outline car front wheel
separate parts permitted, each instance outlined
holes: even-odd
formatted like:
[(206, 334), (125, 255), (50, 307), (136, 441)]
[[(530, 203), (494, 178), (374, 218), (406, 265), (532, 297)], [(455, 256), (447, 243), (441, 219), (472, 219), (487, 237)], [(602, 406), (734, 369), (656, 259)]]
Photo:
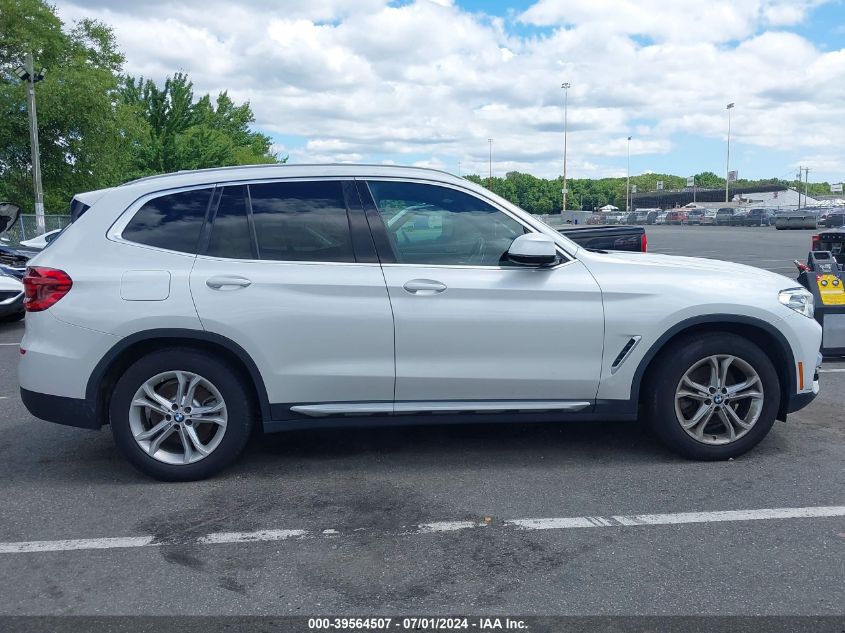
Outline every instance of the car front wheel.
[(713, 333), (682, 340), (659, 356), (658, 363), (647, 384), (646, 408), (650, 423), (656, 435), (672, 450), (690, 459), (717, 460), (739, 456), (757, 445), (767, 434), (775, 421), (780, 401), (780, 385), (772, 361), (759, 347), (744, 337), (728, 333)]
[(133, 465), (148, 476), (167, 481), (185, 481), (202, 479), (214, 475), (232, 462), (242, 451), (250, 435), (253, 417), (249, 391), (240, 376), (211, 354), (190, 348), (177, 348), (155, 352), (136, 360), (117, 381), (109, 409), (111, 427), (117, 445)]

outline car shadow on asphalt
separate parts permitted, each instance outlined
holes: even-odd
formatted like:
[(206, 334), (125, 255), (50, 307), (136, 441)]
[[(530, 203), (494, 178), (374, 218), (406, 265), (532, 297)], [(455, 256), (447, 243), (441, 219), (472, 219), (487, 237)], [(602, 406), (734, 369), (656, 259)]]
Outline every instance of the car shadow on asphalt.
[(466, 468), (471, 461), (519, 464), (542, 461), (547, 464), (589, 460), (597, 462), (650, 462), (675, 459), (673, 455), (664, 449), (640, 422), (573, 422), (545, 423), (524, 423), (421, 425), (395, 427), (323, 429), (295, 431), (259, 436), (252, 441), (241, 462), (245, 468), (259, 468), (267, 463), (299, 460), (329, 462), (337, 460), (367, 459), (376, 456), (383, 460), (397, 459), (420, 466), (430, 465), (440, 468)]

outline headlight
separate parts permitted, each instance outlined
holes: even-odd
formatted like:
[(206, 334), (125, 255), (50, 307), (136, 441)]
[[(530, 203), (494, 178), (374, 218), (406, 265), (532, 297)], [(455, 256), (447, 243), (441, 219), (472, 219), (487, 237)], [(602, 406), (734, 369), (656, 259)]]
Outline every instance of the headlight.
[(780, 291), (778, 298), (782, 304), (809, 318), (814, 318), (814, 302), (813, 295), (808, 291), (803, 288), (793, 288)]

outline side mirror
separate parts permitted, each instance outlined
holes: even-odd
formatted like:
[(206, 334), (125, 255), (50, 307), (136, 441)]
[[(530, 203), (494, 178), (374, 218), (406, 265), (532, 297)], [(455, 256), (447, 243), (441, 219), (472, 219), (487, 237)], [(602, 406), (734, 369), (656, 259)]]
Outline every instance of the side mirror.
[(510, 245), (507, 254), (509, 260), (519, 265), (539, 267), (556, 263), (558, 258), (555, 242), (548, 236), (536, 233), (531, 233), (518, 236)]

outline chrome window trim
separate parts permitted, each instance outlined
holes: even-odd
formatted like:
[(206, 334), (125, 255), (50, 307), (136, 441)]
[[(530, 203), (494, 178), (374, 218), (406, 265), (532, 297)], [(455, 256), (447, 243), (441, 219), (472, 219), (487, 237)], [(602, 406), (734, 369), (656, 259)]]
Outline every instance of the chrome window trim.
[(107, 232), (106, 237), (111, 241), (159, 252), (184, 256), (195, 258), (200, 257), (225, 261), (326, 264), (358, 265), (360, 262), (332, 262), (289, 260), (260, 260), (229, 258), (219, 258), (163, 248), (132, 241), (127, 239), (122, 236), (123, 231), (143, 205), (153, 199), (174, 193), (205, 189), (209, 189), (213, 192), (217, 188), (222, 187), (255, 184), (271, 184), (275, 182), (349, 181), (354, 181), (354, 177), (350, 176), (338, 177), (316, 176), (314, 177), (300, 177), (276, 178), (228, 181), (198, 184), (187, 186), (170, 188), (148, 192), (135, 200), (118, 217)]
[[(213, 190), (220, 187), (281, 182), (344, 181), (361, 181), (365, 183), (370, 180), (414, 183), (441, 186), (465, 193), (480, 199), (520, 224), (533, 233), (549, 234), (545, 229), (556, 232), (543, 223), (518, 216), (495, 201), (469, 188), (434, 179), (380, 176), (298, 176), (255, 179), (243, 179), (197, 184), (180, 187), (173, 187), (147, 192), (131, 203), (118, 217), (107, 231), (106, 236), (109, 241), (158, 252), (178, 255), (184, 257), (218, 259), (222, 261), (288, 263), (298, 264), (373, 265), (372, 263), (307, 261), (293, 260), (260, 260), (228, 258), (219, 258), (172, 250), (144, 244), (123, 238), (122, 233), (133, 217), (147, 201), (170, 194), (205, 189)], [(555, 241), (556, 248), (563, 261), (552, 266), (542, 267), (516, 267), (432, 264), (382, 264), (382, 266), (400, 266), (492, 270), (554, 270), (577, 260), (573, 254), (564, 249), (560, 243)]]
[(137, 242), (124, 238), (122, 233), (137, 213), (148, 201), (171, 194), (207, 189), (213, 194), (217, 184), (205, 184), (171, 188), (149, 192), (141, 196), (131, 203), (118, 217), (107, 231), (106, 238), (111, 241), (136, 247), (148, 249), (153, 251), (195, 258), (198, 253), (191, 253), (158, 247)]
[(230, 258), (206, 255), (197, 255), (196, 259), (200, 260), (257, 264), (266, 264), (271, 265), (275, 264), (294, 265), (322, 265), (345, 266), (353, 266), (358, 267), (362, 266), (371, 267), (378, 267), (381, 265), (377, 262), (348, 262), (326, 261), (302, 260), (282, 260), (260, 259), (250, 259)]
[(519, 265), (509, 266), (484, 266), (464, 264), (421, 264), (399, 263), (384, 263), (380, 265), (385, 268), (408, 268), (423, 269), (427, 268), (444, 269), (462, 269), (496, 271), (518, 271), (535, 273), (545, 271), (555, 270), (559, 268), (573, 264), (577, 260), (571, 259), (564, 259), (556, 264), (549, 266), (523, 266)]

